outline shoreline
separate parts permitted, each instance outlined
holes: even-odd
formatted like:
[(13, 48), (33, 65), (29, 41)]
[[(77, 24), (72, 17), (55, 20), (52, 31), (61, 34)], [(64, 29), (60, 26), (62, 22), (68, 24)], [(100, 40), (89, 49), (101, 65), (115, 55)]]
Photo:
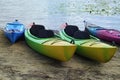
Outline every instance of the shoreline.
[(2, 30), (0, 28), (0, 80), (119, 80), (120, 78), (120, 49), (118, 46), (118, 50), (110, 61), (106, 63), (98, 63), (94, 61), (87, 59), (77, 55), (74, 55), (72, 59), (66, 62), (60, 62), (56, 60), (49, 58), (38, 53), (33, 50), (26, 44), (24, 40), (20, 40), (15, 43), (16, 44), (11, 44), (8, 40), (4, 35)]

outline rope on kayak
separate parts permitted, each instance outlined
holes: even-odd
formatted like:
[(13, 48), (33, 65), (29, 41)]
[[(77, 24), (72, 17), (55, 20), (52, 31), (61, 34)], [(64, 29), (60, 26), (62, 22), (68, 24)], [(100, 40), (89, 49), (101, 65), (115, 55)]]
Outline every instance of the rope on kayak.
[(52, 39), (48, 39), (43, 42), (40, 44), (43, 44), (47, 42), (54, 40)]
[[(92, 42), (89, 46), (91, 46), (95, 44), (99, 44), (100, 41), (94, 41), (96, 42)], [(91, 40), (87, 41), (86, 41), (80, 44), (80, 45), (91, 42)]]
[(115, 46), (116, 46), (116, 45), (115, 41), (112, 41), (112, 45)]
[(54, 38), (51, 39), (49, 39), (41, 43), (42, 44), (47, 43), (45, 42), (54, 41), (50, 44), (53, 45), (55, 42), (56, 44), (59, 40), (59, 42), (64, 41), (58, 38), (54, 39)]
[(75, 42), (72, 38), (70, 42), (70, 43), (75, 44)]
[(90, 41), (90, 40), (88, 41), (86, 41), (82, 43), (79, 44), (81, 45), (92, 41)]
[(94, 42), (89, 45), (90, 46), (97, 44), (99, 44), (98, 40), (97, 42)]
[(55, 43), (63, 41), (61, 40), (58, 38), (59, 39), (55, 39), (51, 44), (52, 45)]

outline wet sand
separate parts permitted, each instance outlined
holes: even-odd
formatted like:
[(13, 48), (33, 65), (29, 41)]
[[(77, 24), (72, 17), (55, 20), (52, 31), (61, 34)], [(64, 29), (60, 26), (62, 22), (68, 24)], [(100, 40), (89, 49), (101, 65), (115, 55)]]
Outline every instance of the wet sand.
[(3, 34), (3, 31), (0, 30), (0, 80), (119, 80), (120, 78), (120, 48), (119, 48), (113, 57), (109, 62), (105, 63), (98, 63), (94, 61), (87, 59), (77, 55), (74, 55), (72, 59), (67, 62), (60, 62), (56, 60), (49, 58), (45, 56), (41, 55), (34, 51), (29, 47), (27, 45), (24, 40), (25, 39), (17, 41), (13, 46)]

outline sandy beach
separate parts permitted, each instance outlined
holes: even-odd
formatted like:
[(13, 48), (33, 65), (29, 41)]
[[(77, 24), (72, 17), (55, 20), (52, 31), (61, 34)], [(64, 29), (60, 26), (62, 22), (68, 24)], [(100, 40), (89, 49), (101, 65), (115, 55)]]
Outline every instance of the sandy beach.
[(0, 30), (0, 80), (119, 80), (120, 78), (120, 48), (119, 48), (113, 57), (109, 62), (105, 63), (99, 63), (82, 57), (77, 55), (74, 55), (72, 59), (66, 62), (60, 62), (56, 60), (49, 58), (40, 54), (39, 54), (31, 49), (25, 42), (24, 39), (18, 41), (14, 44), (11, 44), (8, 40), (4, 35), (2, 30)]

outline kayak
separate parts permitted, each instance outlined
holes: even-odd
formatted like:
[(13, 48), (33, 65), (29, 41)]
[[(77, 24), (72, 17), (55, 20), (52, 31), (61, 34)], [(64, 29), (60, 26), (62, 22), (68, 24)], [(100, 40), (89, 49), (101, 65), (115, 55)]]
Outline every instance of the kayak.
[(57, 38), (56, 36), (48, 38), (39, 38), (31, 34), (30, 29), (26, 29), (28, 30), (25, 30), (25, 40), (28, 45), (34, 50), (41, 54), (57, 60), (62, 61), (67, 61), (71, 59), (74, 54), (76, 49), (76, 45), (70, 43), (60, 39), (61, 38)]
[(84, 24), (85, 22), (85, 30), (89, 32), (91, 35), (95, 36), (100, 39), (106, 41), (115, 43), (120, 44), (120, 31), (113, 29), (109, 29), (98, 26), (94, 24), (89, 23), (85, 21)]
[[(108, 62), (110, 59), (111, 61), (111, 59), (114, 55), (116, 51), (117, 47), (113, 46), (110, 45), (99, 41), (99, 40), (95, 38), (90, 36), (90, 38), (82, 38), (80, 39), (69, 36), (65, 31), (65, 28), (68, 27), (68, 25), (66, 25), (64, 29), (63, 29), (59, 31), (59, 37), (60, 37), (64, 40), (65, 40), (69, 42), (73, 42), (77, 47), (76, 52), (78, 55), (81, 55), (90, 59), (100, 62)], [(70, 31), (71, 34), (73, 30), (72, 28), (72, 31)], [(78, 35), (82, 35), (84, 34), (80, 34)], [(74, 33), (75, 35), (75, 32)]]
[(17, 20), (11, 23), (7, 23), (5, 29), (4, 27), (4, 32), (5, 36), (9, 39), (12, 44), (14, 43), (19, 39), (24, 36), (25, 26), (22, 24)]

